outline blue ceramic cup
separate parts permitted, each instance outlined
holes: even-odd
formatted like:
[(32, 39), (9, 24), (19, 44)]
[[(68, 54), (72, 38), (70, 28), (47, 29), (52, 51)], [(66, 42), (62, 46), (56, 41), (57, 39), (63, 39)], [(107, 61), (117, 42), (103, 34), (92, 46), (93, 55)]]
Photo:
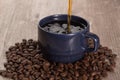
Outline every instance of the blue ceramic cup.
[[(43, 54), (47, 60), (48, 59), (49, 61), (56, 62), (65, 63), (69, 63), (74, 62), (81, 59), (84, 56), (85, 52), (89, 52), (96, 51), (98, 48), (100, 43), (99, 42), (99, 37), (95, 34), (91, 33), (89, 29), (90, 26), (88, 22), (84, 19), (80, 17), (72, 15), (71, 18), (71, 23), (74, 22), (73, 26), (74, 25), (76, 25), (76, 24), (81, 26), (82, 25), (84, 29), (79, 31), (79, 32), (67, 34), (63, 34), (51, 33), (46, 31), (41, 27), (43, 27), (47, 24), (55, 22), (61, 23), (62, 22), (66, 22), (67, 24), (67, 18), (68, 16), (64, 14), (56, 14), (58, 15), (53, 15), (46, 17), (41, 20), (40, 20), (38, 28), (38, 40), (40, 44), (41, 45), (42, 45)], [(87, 39), (89, 38), (93, 39), (94, 43), (94, 48), (88, 48), (89, 45), (88, 44)]]

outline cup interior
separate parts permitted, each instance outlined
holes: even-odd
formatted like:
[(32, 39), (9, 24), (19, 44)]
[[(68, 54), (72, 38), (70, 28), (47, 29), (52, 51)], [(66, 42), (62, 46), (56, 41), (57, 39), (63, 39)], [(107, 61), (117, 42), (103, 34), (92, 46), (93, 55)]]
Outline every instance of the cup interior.
[[(58, 23), (60, 24), (67, 23), (68, 15), (64, 14), (60, 15), (62, 14), (55, 14), (57, 15), (53, 15), (43, 18), (39, 23), (40, 28), (41, 27), (45, 27), (47, 24)], [(78, 26), (80, 26), (84, 29), (89, 28), (89, 23), (84, 19), (80, 17), (72, 15), (71, 18), (71, 25)]]

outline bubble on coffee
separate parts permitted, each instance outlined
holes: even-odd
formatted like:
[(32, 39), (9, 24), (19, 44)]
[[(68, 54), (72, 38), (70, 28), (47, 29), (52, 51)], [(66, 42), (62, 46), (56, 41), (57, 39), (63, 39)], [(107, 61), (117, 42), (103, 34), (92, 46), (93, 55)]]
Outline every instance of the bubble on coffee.
[[(56, 23), (52, 23), (54, 24), (48, 24), (41, 28), (44, 28), (42, 29), (48, 32), (60, 34), (67, 34), (67, 28), (68, 24), (64, 23), (62, 24)], [(72, 33), (78, 32), (84, 29), (83, 27), (70, 24), (72, 25), (70, 25), (71, 30), (71, 34)]]

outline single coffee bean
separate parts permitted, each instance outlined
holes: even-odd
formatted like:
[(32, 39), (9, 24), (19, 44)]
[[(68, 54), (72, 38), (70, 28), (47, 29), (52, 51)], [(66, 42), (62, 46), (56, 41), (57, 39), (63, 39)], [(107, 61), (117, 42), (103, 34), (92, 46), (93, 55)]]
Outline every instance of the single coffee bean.
[(37, 64), (33, 65), (33, 67), (37, 70), (41, 68), (41, 66)]
[(29, 52), (31, 52), (35, 49), (28, 49)]
[(29, 54), (29, 51), (25, 50), (24, 51), (25, 54)]
[(97, 72), (93, 72), (92, 71), (91, 76), (93, 76), (97, 75)]
[(27, 65), (23, 68), (26, 69), (28, 71), (32, 71), (32, 66), (28, 64), (29, 65)]
[(13, 76), (13, 74), (8, 72), (7, 71), (6, 77), (8, 78), (12, 78)]
[(2, 75), (2, 73), (6, 70), (0, 70), (0, 75)]
[(23, 68), (20, 68), (20, 69), (16, 71), (20, 74), (24, 73), (23, 72)]
[(33, 56), (35, 57), (33, 58), (40, 59), (40, 54), (37, 54)]
[(114, 72), (114, 70), (112, 66), (110, 65), (106, 67), (106, 71), (107, 70), (111, 72)]
[[(29, 75), (29, 80), (33, 80), (31, 75), (30, 77)], [(38, 80), (42, 79), (40, 78), (36, 79)]]
[(29, 39), (28, 42), (32, 43), (33, 41), (33, 39)]
[(15, 46), (11, 46), (9, 49), (9, 51), (15, 51), (16, 49), (16, 47)]
[(29, 46), (29, 49), (34, 49), (36, 47), (32, 46)]
[(101, 76), (99, 75), (95, 75), (94, 78), (96, 80), (101, 80)]
[(38, 72), (34, 72), (34, 74), (33, 74), (35, 78), (39, 78), (40, 75), (42, 75)]
[(82, 80), (87, 80), (88, 78), (86, 74), (85, 73), (82, 77)]
[(55, 80), (54, 76), (51, 76), (49, 80)]
[(71, 73), (70, 74), (74, 75), (74, 73), (73, 69), (68, 71)]
[(22, 41), (25, 45), (27, 41), (26, 39), (22, 39)]
[(62, 68), (58, 67), (60, 68), (57, 68), (58, 73), (59, 72), (62, 72), (66, 69)]
[(81, 76), (80, 75), (78, 71), (75, 71), (75, 76), (77, 77)]
[(21, 80), (29, 80), (29, 78), (24, 78)]
[(108, 75), (106, 70), (102, 70), (104, 71), (101, 71), (101, 76), (103, 77), (107, 77)]
[(67, 79), (69, 80), (73, 80), (74, 79), (70, 76), (69, 75)]
[(7, 72), (5, 71), (1, 72), (0, 73), (3, 77), (7, 77)]
[(114, 60), (110, 60), (110, 63), (111, 67), (116, 67), (116, 62)]
[(72, 68), (74, 67), (72, 63), (69, 63), (68, 66), (70, 69), (74, 69)]
[(23, 80), (24, 76), (23, 74), (22, 74), (17, 77), (21, 80)]
[(116, 54), (112, 54), (112, 56), (114, 59), (118, 56)]
[(33, 58), (32, 61), (33, 64), (40, 64), (40, 61), (37, 59)]
[(15, 46), (18, 47), (19, 47), (20, 43), (15, 43)]
[(64, 72), (60, 73), (62, 77), (66, 77), (67, 76), (67, 72)]
[(89, 78), (88, 76), (88, 80), (94, 80), (93, 77), (94, 76), (90, 76)]
[(10, 68), (12, 66), (10, 64), (6, 63), (4, 65), (5, 68)]
[(48, 62), (44, 62), (43, 64), (43, 68), (45, 71), (49, 70), (50, 63)]
[(29, 60), (26, 59), (21, 62), (22, 65), (26, 65), (27, 64), (32, 65), (32, 62)]
[(57, 65), (61, 68), (65, 67), (64, 66), (64, 64), (60, 63)]
[(78, 65), (74, 65), (74, 67), (76, 70), (82, 68)]
[(105, 50), (108, 50), (108, 47), (101, 47)]

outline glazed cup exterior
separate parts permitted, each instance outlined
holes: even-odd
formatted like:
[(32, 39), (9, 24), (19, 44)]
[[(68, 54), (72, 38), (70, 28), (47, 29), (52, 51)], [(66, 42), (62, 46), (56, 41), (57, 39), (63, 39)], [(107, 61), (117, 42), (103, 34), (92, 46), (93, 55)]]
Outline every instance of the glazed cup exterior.
[[(54, 62), (67, 63), (71, 63), (81, 59), (85, 54), (86, 52), (90, 52), (95, 51), (98, 49), (100, 43), (99, 41), (99, 37), (95, 34), (91, 33), (89, 28), (90, 26), (88, 22), (84, 19), (80, 17), (72, 15), (71, 17), (71, 21), (73, 21), (77, 23), (83, 24), (85, 27), (84, 29), (79, 31), (79, 32), (67, 34), (62, 34), (52, 33), (44, 30), (42, 27), (47, 24), (56, 21), (54, 22), (58, 21), (56, 22), (62, 21), (66, 21), (67, 23), (67, 17), (69, 17), (65, 14), (58, 14), (54, 15), (48, 16), (40, 20), (38, 27), (38, 39), (39, 43), (42, 47), (42, 49), (44, 57), (50, 61)], [(89, 44), (88, 46), (88, 38), (89, 38), (93, 39), (94, 43), (94, 48), (88, 48)]]

